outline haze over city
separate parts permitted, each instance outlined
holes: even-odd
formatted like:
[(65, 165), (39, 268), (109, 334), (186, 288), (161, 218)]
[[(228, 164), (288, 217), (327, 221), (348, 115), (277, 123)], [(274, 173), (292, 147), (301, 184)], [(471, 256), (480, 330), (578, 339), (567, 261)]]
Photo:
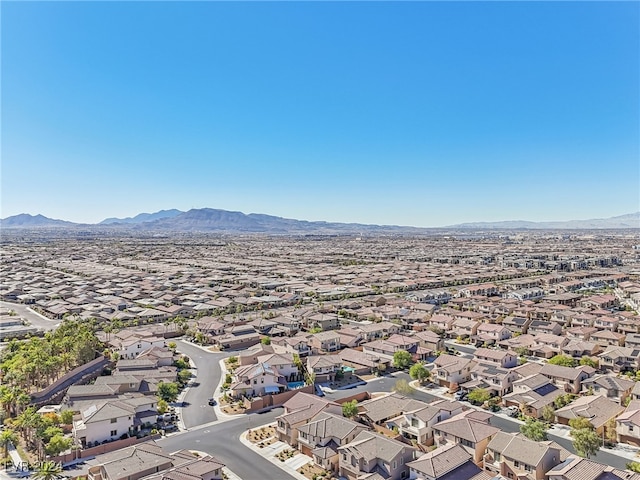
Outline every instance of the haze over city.
[(242, 2), (2, 2), (2, 218), (24, 212), (91, 224), (112, 216), (124, 217), (166, 209), (216, 208), (263, 213), (297, 219), (421, 226), (439, 226), (474, 221), (522, 220), (542, 221), (599, 218), (639, 211), (640, 67), (639, 4), (635, 2), (404, 2), (258, 3)]

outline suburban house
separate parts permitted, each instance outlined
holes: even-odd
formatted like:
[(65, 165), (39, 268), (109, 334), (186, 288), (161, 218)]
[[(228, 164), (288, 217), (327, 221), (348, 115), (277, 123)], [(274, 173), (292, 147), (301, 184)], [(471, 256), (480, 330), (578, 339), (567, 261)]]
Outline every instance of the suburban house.
[(309, 344), (314, 354), (337, 352), (341, 348), (340, 337), (339, 333), (332, 331), (322, 331), (317, 333), (316, 333), (309, 336), (310, 343)]
[(336, 354), (331, 355), (321, 355), (317, 356), (313, 355), (306, 358), (306, 368), (308, 373), (313, 375), (315, 383), (319, 383), (332, 382), (336, 379), (336, 375), (338, 372), (342, 372), (342, 359)]
[(534, 338), (534, 344), (528, 348), (532, 355), (547, 359), (561, 353), (562, 349), (569, 341), (567, 337), (546, 333), (538, 333)]
[(542, 334), (546, 334), (561, 335), (562, 331), (562, 326), (555, 322), (550, 321), (538, 320), (533, 320), (530, 324), (527, 333), (534, 335)]
[(519, 378), (518, 374), (512, 369), (506, 369), (499, 367), (494, 364), (480, 363), (473, 367), (471, 374), (471, 380), (459, 386), (469, 391), (478, 388), (483, 388), (489, 391), (492, 396), (497, 396), (501, 397), (511, 392), (513, 386), (513, 382)]
[(157, 399), (153, 396), (137, 396), (135, 397), (103, 400), (80, 411), (79, 419), (74, 419), (73, 426), (73, 436), (84, 448), (107, 441), (116, 440), (124, 436), (135, 435), (141, 426), (155, 424), (157, 415)]
[(523, 414), (536, 418), (540, 418), (544, 407), (553, 403), (556, 398), (565, 394), (563, 390), (556, 385), (552, 384), (549, 378), (543, 375), (535, 374), (513, 382), (513, 392), (503, 396), (503, 401), (506, 406), (515, 406), (520, 408), (524, 407)]
[(297, 354), (301, 357), (311, 354), (312, 350), (309, 339), (306, 335), (298, 334), (291, 337), (279, 337), (271, 339), (271, 344), (280, 346), (286, 349), (286, 351)]
[(616, 417), (625, 410), (623, 406), (603, 396), (597, 395), (579, 397), (569, 404), (555, 411), (556, 422), (561, 424), (568, 425), (570, 420), (576, 418), (586, 418), (593, 426), (598, 434), (603, 435), (607, 422)]
[(370, 374), (381, 369), (386, 370), (392, 362), (386, 357), (381, 357), (380, 355), (373, 353), (365, 353), (361, 351), (349, 348), (346, 348), (337, 353), (343, 364), (343, 366), (352, 368), (354, 373), (358, 375), (363, 374)]
[(367, 430), (366, 426), (345, 418), (341, 415), (322, 411), (307, 423), (298, 427), (298, 449), (304, 454), (313, 458), (314, 462), (323, 468), (337, 473), (339, 466), (337, 448), (352, 442), (360, 432)]
[(509, 316), (503, 320), (502, 325), (511, 331), (512, 334), (524, 334), (528, 333), (528, 328), (532, 321), (532, 319), (523, 317)]
[(381, 396), (364, 401), (358, 404), (358, 416), (364, 424), (371, 425), (383, 425), (388, 421), (408, 411), (412, 411), (423, 407), (427, 404), (423, 402), (405, 397), (396, 393)]
[(467, 410), (440, 422), (433, 426), (433, 433), (436, 445), (441, 446), (449, 444), (460, 444), (472, 457), (475, 464), (482, 467), (483, 458), (487, 445), (491, 439), (500, 429), (489, 424), (487, 420), (492, 416), (486, 413), (474, 410)]
[(599, 361), (599, 365), (602, 370), (608, 370), (619, 373), (631, 370), (637, 370), (640, 365), (640, 349), (615, 346), (616, 347), (609, 347), (602, 353), (598, 355)]
[(420, 346), (424, 348), (433, 352), (442, 351), (444, 350), (444, 340), (438, 335), (434, 332), (429, 330), (425, 330), (416, 333), (415, 336), (419, 341)]
[(640, 400), (632, 400), (626, 408), (624, 412), (619, 415), (616, 419), (616, 429), (618, 441), (626, 443), (640, 447)]
[(613, 467), (573, 455), (570, 456), (559, 464), (548, 471), (548, 480), (574, 480), (578, 479), (583, 480), (640, 480), (640, 474), (631, 472), (627, 470), (620, 470)]
[(521, 435), (515, 435), (499, 431), (488, 444), (484, 461), (484, 469), (493, 474), (498, 474), (510, 479), (527, 480), (546, 480), (548, 472), (567, 458), (570, 453), (559, 445), (549, 441), (541, 442), (532, 441)]
[(479, 468), (473, 461), (471, 455), (459, 444), (449, 444), (437, 448), (430, 452), (426, 453), (417, 459), (409, 463), (410, 475), (410, 480), (491, 480), (493, 477)]
[(334, 402), (323, 399), (314, 395), (302, 392), (298, 392), (283, 404), (284, 409), (284, 413), (276, 417), (276, 435), (279, 441), (283, 441), (295, 447), (298, 443), (298, 427), (308, 423), (319, 413), (323, 411), (334, 413), (337, 415), (342, 415), (342, 409), (340, 405)]
[(477, 335), (474, 342), (478, 345), (493, 345), (512, 336), (512, 332), (504, 325), (488, 323), (483, 323), (478, 326), (477, 331)]
[(169, 454), (153, 442), (144, 442), (139, 444), (97, 456), (89, 467), (87, 476), (88, 480), (132, 480), (144, 478), (148, 480), (222, 480), (224, 464), (209, 455), (201, 456), (194, 456), (192, 452), (184, 450)]
[(582, 393), (589, 393), (604, 396), (620, 404), (622, 404), (626, 398), (630, 396), (633, 389), (637, 382), (627, 379), (608, 374), (603, 375), (596, 375), (583, 381), (582, 384)]
[(583, 356), (587, 356), (592, 357), (598, 354), (602, 350), (600, 346), (592, 342), (582, 340), (570, 339), (561, 349), (561, 353), (568, 356), (578, 359), (582, 358)]
[(353, 441), (343, 446), (338, 447), (339, 459), (339, 474), (350, 480), (362, 479), (366, 473), (377, 474), (382, 478), (392, 480), (398, 480), (409, 478), (409, 468), (407, 464), (415, 459), (417, 451), (414, 447), (379, 434), (367, 431), (361, 431)]
[(420, 444), (426, 446), (432, 446), (434, 441), (433, 434), (433, 426), (438, 423), (462, 412), (464, 406), (458, 402), (442, 400), (438, 400), (429, 404), (411, 411), (407, 411), (395, 418), (391, 419), (386, 422), (388, 427), (396, 427), (401, 435), (411, 441), (415, 441)]
[(263, 396), (267, 394), (273, 394), (282, 392), (288, 388), (286, 378), (275, 368), (266, 363), (259, 363), (255, 365), (249, 365), (236, 368), (233, 374), (233, 380), (229, 390), (230, 395), (236, 398), (245, 397)]
[(582, 390), (582, 382), (586, 379), (592, 377), (595, 372), (595, 368), (588, 366), (580, 366), (576, 368), (555, 365), (547, 363), (540, 370), (540, 374), (541, 374), (549, 378), (553, 384), (558, 386), (567, 392), (577, 394)]
[(450, 388), (455, 387), (470, 380), (471, 370), (476, 365), (476, 361), (453, 355), (442, 354), (434, 362), (435, 367), (433, 371), (435, 381), (442, 386), (446, 386)]
[(597, 344), (603, 348), (607, 348), (610, 346), (621, 346), (625, 344), (625, 334), (616, 332), (609, 330), (599, 330), (599, 331), (592, 333), (590, 337), (590, 341)]
[(512, 368), (518, 365), (518, 357), (516, 353), (512, 351), (508, 351), (483, 348), (477, 348), (474, 353), (475, 360), (479, 362), (492, 364), (502, 368)]

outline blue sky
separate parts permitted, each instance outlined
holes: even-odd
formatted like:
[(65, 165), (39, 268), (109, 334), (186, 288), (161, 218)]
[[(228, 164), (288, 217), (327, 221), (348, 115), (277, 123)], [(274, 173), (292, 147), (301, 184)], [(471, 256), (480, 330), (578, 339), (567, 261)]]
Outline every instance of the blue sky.
[(579, 219), (611, 216), (640, 210), (640, 2), (339, 2), (321, 3), (181, 2), (2, 2), (2, 116), (1, 217), (25, 212), (81, 222), (97, 222), (109, 216), (128, 216), (170, 208), (219, 208), (302, 219), (425, 226), (442, 226), (466, 221)]

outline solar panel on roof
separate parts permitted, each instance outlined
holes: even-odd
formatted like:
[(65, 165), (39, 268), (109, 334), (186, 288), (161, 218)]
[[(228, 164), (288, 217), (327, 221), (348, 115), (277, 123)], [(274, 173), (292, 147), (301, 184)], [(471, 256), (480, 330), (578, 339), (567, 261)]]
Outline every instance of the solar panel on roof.
[(552, 384), (546, 384), (533, 390), (535, 393), (541, 396), (545, 396), (554, 391), (558, 389), (558, 387)]

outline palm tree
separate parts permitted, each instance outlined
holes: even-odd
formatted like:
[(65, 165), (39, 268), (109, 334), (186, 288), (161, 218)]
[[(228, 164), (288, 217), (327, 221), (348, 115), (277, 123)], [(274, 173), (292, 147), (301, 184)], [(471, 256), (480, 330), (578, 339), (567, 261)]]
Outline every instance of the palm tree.
[(62, 478), (62, 466), (58, 463), (50, 461), (45, 461), (39, 463), (32, 475), (34, 479), (43, 480), (54, 480)]
[(9, 445), (11, 444), (15, 445), (18, 441), (18, 437), (14, 431), (10, 429), (4, 429), (0, 434), (0, 445), (2, 445), (4, 449), (4, 457), (8, 456)]

